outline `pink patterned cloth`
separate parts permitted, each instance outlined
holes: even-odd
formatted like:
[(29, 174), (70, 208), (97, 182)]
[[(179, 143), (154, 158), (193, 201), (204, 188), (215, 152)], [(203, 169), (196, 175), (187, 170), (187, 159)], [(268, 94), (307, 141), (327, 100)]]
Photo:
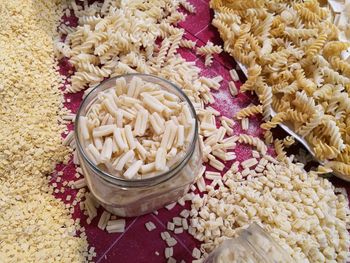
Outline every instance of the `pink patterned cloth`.
[[(164, 255), (166, 244), (160, 237), (160, 233), (166, 230), (166, 223), (176, 216), (184, 209), (190, 209), (190, 205), (187, 201), (185, 208), (178, 205), (170, 211), (161, 208), (158, 215), (150, 214), (133, 218), (126, 218), (126, 232), (110, 234), (96, 227), (103, 208), (98, 209), (98, 215), (89, 226), (86, 222), (86, 218), (77, 205), (74, 214), (74, 218), (81, 218), (81, 223), (85, 228), (90, 246), (94, 247), (97, 254), (94, 262), (126, 262), (131, 263), (154, 262), (166, 262)], [(240, 93), (233, 99), (228, 90), (228, 83), (231, 79), (229, 74), (229, 70), (236, 67), (235, 61), (226, 52), (215, 56), (212, 66), (207, 69), (204, 65), (204, 58), (196, 55), (194, 50), (180, 49), (181, 55), (189, 61), (196, 61), (196, 65), (202, 69), (202, 76), (212, 77), (220, 75), (224, 78), (220, 91), (212, 91), (217, 103), (212, 106), (225, 116), (232, 118), (236, 112), (252, 103), (257, 103), (257, 98), (252, 95)], [(188, 14), (186, 21), (179, 24), (186, 31), (185, 38), (197, 41), (197, 46), (202, 46), (209, 40), (216, 44), (223, 44), (216, 29), (210, 24), (214, 13), (210, 10), (208, 0), (193, 0), (189, 1), (196, 7), (196, 14)], [(170, 233), (177, 241), (173, 256), (178, 261), (191, 262), (193, 259), (191, 255), (194, 247), (201, 244), (185, 231), (182, 235)], [(234, 134), (246, 133), (255, 136), (263, 137), (260, 125), (262, 121), (260, 117), (250, 119), (249, 131), (242, 131), (240, 123), (236, 122), (234, 129)], [(64, 171), (63, 179), (59, 185), (64, 181), (75, 180), (75, 167), (72, 161), (67, 165), (57, 165), (57, 171)], [(81, 101), (82, 92), (66, 95), (66, 107), (75, 113)], [(251, 157), (251, 148), (239, 144), (235, 150), (238, 162)], [(77, 192), (67, 187), (65, 193), (55, 196), (65, 200), (67, 195), (71, 195), (73, 200)], [(61, 74), (66, 75), (70, 69), (68, 61), (64, 60), (61, 64)], [(157, 228), (150, 232), (145, 228), (145, 222), (153, 221)], [(345, 186), (349, 190), (349, 184), (336, 179), (331, 179), (338, 186)], [(56, 171), (51, 182), (55, 182)], [(72, 26), (77, 22), (70, 20)], [(231, 163), (227, 163), (225, 167), (229, 168)], [(69, 130), (73, 129), (73, 125), (69, 125)], [(237, 88), (242, 84), (238, 81)], [(244, 76), (240, 75), (241, 79), (244, 80)], [(72, 201), (64, 201), (71, 204)]]

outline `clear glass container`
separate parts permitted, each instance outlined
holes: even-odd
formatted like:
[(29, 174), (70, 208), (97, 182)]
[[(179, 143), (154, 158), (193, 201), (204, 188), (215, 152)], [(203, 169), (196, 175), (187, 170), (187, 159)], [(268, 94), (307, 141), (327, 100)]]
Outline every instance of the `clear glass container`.
[[(75, 136), (77, 147), (77, 152), (80, 164), (85, 176), (88, 188), (96, 199), (105, 209), (114, 214), (127, 217), (140, 215), (148, 213), (164, 206), (181, 198), (189, 189), (200, 169), (202, 164), (202, 154), (199, 147), (198, 140), (198, 124), (196, 120), (195, 125), (195, 129), (193, 137), (187, 148), (185, 154), (166, 172), (160, 174), (153, 177), (134, 180), (130, 180), (114, 176), (92, 163), (87, 156), (83, 146), (82, 148), (83, 139), (80, 132), (78, 121), (75, 122)], [(168, 81), (151, 75), (139, 74), (128, 74), (106, 80), (91, 91), (85, 98), (81, 104), (76, 116), (76, 120), (79, 120), (79, 116), (86, 116), (90, 108), (97, 99), (97, 95), (101, 92), (114, 87), (116, 79), (123, 76), (128, 84), (135, 75), (145, 81), (157, 84), (163, 89), (178, 96), (180, 100), (186, 102), (190, 109), (193, 118), (197, 120), (195, 110), (192, 104), (186, 95), (176, 86)]]
[(239, 234), (239, 236), (233, 239), (229, 239), (225, 241), (218, 247), (206, 258), (205, 263), (224, 263), (228, 262), (233, 263), (283, 263), (291, 263), (295, 262), (281, 246), (262, 228), (257, 223), (253, 223), (246, 229), (242, 230)]

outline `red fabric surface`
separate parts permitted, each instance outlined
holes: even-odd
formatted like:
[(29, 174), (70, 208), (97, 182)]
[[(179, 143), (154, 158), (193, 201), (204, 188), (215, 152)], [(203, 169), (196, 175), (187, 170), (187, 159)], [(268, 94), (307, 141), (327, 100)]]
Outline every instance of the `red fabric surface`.
[[(123, 233), (110, 234), (97, 228), (97, 223), (102, 212), (100, 207), (98, 215), (89, 226), (86, 222), (86, 218), (79, 209), (77, 205), (73, 216), (76, 218), (80, 217), (82, 224), (85, 228), (90, 246), (94, 246), (97, 256), (94, 260), (96, 262), (126, 262), (130, 263), (137, 262), (166, 262), (163, 254), (167, 244), (160, 238), (160, 233), (166, 230), (166, 226), (167, 222), (180, 213), (184, 207), (178, 205), (170, 211), (163, 209), (159, 210), (159, 215), (150, 214), (134, 218), (126, 218), (126, 231)], [(258, 99), (254, 96), (249, 94), (239, 94), (233, 99), (228, 90), (228, 81), (230, 81), (229, 70), (236, 67), (236, 63), (227, 53), (223, 53), (215, 57), (213, 65), (209, 68), (205, 68), (203, 58), (196, 55), (194, 50), (180, 49), (181, 55), (189, 61), (196, 61), (196, 65), (202, 69), (202, 75), (211, 77), (221, 75), (224, 79), (220, 90), (212, 92), (217, 102), (212, 107), (218, 110), (225, 116), (231, 118), (240, 109), (245, 107), (251, 103), (256, 103)], [(209, 40), (216, 44), (223, 44), (216, 30), (211, 24), (211, 20), (213, 15), (213, 11), (209, 9), (208, 1), (204, 0), (192, 0), (191, 2), (197, 9), (197, 14), (190, 14), (185, 12), (188, 16), (185, 22), (180, 23), (180, 26), (186, 30), (185, 38), (192, 40), (197, 40), (197, 45), (200, 46), (205, 44)], [(172, 233), (170, 234), (177, 239), (177, 243), (174, 247), (174, 257), (179, 263), (182, 259), (190, 263), (192, 259), (191, 253), (194, 247), (200, 245), (193, 237), (186, 233), (176, 235)], [(81, 101), (82, 92), (75, 94), (67, 94), (65, 106), (75, 114)], [(75, 167), (72, 161), (67, 165), (57, 165), (57, 171), (64, 171), (63, 180), (57, 185), (61, 186), (62, 181), (69, 181), (74, 179)], [(246, 133), (254, 136), (258, 136), (262, 137), (262, 132), (259, 126), (262, 121), (260, 117), (250, 119), (250, 128)], [(235, 151), (237, 155), (237, 159), (241, 161), (251, 156), (251, 148), (239, 144)], [(65, 193), (55, 195), (64, 200), (69, 193), (73, 198), (76, 194), (76, 191), (66, 187)], [(69, 67), (69, 63), (65, 60), (60, 63), (62, 74), (67, 74)], [(145, 222), (153, 221), (157, 228), (149, 233), (145, 227)], [(349, 190), (349, 184), (337, 179), (330, 179), (338, 186), (344, 186)], [(240, 123), (236, 122), (234, 129), (235, 134), (243, 133)], [(52, 182), (55, 182), (56, 171), (53, 175)], [(187, 201), (185, 208), (189, 209), (190, 204)], [(73, 125), (69, 125), (69, 129), (73, 129)], [(154, 253), (159, 251), (159, 257)], [(238, 87), (242, 83), (236, 83)], [(244, 80), (243, 74), (240, 79)]]

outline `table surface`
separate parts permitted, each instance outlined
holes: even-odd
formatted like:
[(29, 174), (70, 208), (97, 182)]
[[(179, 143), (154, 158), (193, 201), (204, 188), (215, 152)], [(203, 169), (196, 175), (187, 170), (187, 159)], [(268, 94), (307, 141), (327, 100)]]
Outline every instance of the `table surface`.
[[(115, 233), (111, 234), (101, 230), (96, 226), (103, 209), (99, 208), (98, 215), (90, 224), (86, 224), (86, 218), (77, 205), (73, 214), (74, 218), (81, 218), (81, 225), (85, 227), (90, 246), (94, 246), (97, 256), (93, 261), (98, 262), (166, 262), (164, 255), (166, 244), (160, 237), (160, 233), (166, 230), (166, 223), (186, 208), (189, 209), (190, 205), (187, 201), (185, 208), (178, 205), (170, 211), (163, 209), (158, 210), (158, 215), (152, 214), (126, 219), (126, 229), (124, 233)], [(212, 66), (205, 68), (204, 63), (204, 58), (197, 56), (194, 50), (180, 49), (179, 53), (189, 61), (195, 61), (197, 66), (202, 70), (201, 76), (213, 77), (219, 75), (224, 78), (219, 91), (212, 91), (217, 102), (211, 106), (221, 112), (224, 116), (232, 118), (236, 112), (252, 103), (256, 104), (259, 100), (253, 95), (240, 93), (233, 99), (228, 90), (228, 83), (230, 79), (229, 70), (236, 67), (236, 63), (227, 53), (223, 52), (215, 57)], [(202, 46), (209, 40), (216, 44), (223, 44), (217, 31), (211, 24), (213, 13), (209, 8), (208, 0), (192, 0), (191, 2), (196, 8), (196, 14), (190, 14), (182, 10), (188, 15), (186, 21), (178, 24), (185, 29), (185, 38), (197, 41), (197, 46)], [(179, 234), (169, 233), (177, 240), (173, 256), (179, 263), (182, 259), (187, 263), (192, 261), (192, 251), (195, 246), (199, 247), (199, 242), (186, 232)], [(234, 134), (244, 133), (263, 138), (260, 126), (262, 122), (261, 115), (250, 119), (250, 123), (248, 131), (243, 131), (239, 122), (234, 125)], [(75, 179), (75, 166), (71, 160), (67, 165), (59, 164), (52, 176), (55, 183), (55, 176), (59, 170), (64, 173), (62, 182)], [(81, 101), (82, 92), (75, 94), (65, 94), (66, 101), (65, 106), (75, 114)], [(251, 156), (251, 148), (239, 144), (236, 149), (237, 160), (241, 161)], [(77, 192), (67, 187), (63, 194), (54, 194), (63, 201), (68, 194), (75, 196)], [(60, 64), (60, 73), (65, 75), (70, 70), (68, 61), (64, 60)], [(350, 189), (350, 184), (332, 177), (332, 181), (337, 186), (341, 186)], [(156, 225), (156, 229), (150, 232), (145, 227), (145, 223), (151, 221)], [(70, 124), (67, 128), (72, 129), (74, 125)], [(242, 82), (236, 82), (238, 88)], [(244, 75), (239, 76), (244, 80)], [(155, 255), (158, 250), (159, 256)], [(73, 22), (74, 19), (67, 19)]]

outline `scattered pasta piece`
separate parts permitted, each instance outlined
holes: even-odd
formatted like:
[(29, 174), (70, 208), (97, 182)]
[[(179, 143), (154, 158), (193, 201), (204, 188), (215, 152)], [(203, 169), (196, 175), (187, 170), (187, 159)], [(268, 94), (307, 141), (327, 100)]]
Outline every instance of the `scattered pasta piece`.
[(242, 109), (238, 112), (237, 112), (235, 117), (238, 119), (241, 119), (253, 116), (257, 114), (262, 113), (263, 109), (262, 105), (257, 105), (259, 106), (250, 106), (246, 108)]
[(177, 243), (176, 239), (174, 239), (174, 238), (169, 236), (169, 237), (165, 239), (166, 243), (168, 247), (172, 247), (176, 245)]
[(165, 258), (167, 259), (173, 256), (173, 248), (172, 247), (168, 247), (166, 248), (165, 249)]
[(112, 220), (108, 221), (106, 228), (107, 232), (110, 233), (121, 233), (125, 231), (125, 225), (126, 227), (125, 219), (118, 219), (116, 220)]
[(164, 207), (168, 210), (172, 210), (176, 205), (176, 202), (172, 203)]
[(235, 97), (238, 93), (238, 91), (234, 82), (233, 81), (229, 81), (228, 85), (230, 93), (232, 96), (233, 97)]
[(183, 40), (180, 40), (179, 46), (182, 47), (184, 47), (190, 49), (194, 49), (196, 45), (196, 42), (194, 41), (189, 40), (185, 39), (181, 39)]
[(218, 54), (222, 52), (222, 50), (221, 46), (215, 45), (212, 42), (208, 41), (205, 46), (199, 47), (197, 47), (196, 52), (198, 55), (205, 56), (205, 66), (211, 66), (211, 65), (213, 61), (213, 54)]
[(242, 118), (241, 121), (242, 130), (246, 130), (245, 131), (249, 129), (249, 119), (247, 118)]
[(181, 0), (180, 3), (188, 12), (192, 13), (196, 13), (196, 10), (194, 6), (186, 0)]
[(154, 230), (155, 228), (156, 230), (156, 227), (154, 223), (150, 221), (150, 222), (145, 223), (145, 226), (146, 228), (149, 232)]
[(104, 230), (106, 227), (110, 219), (111, 215), (109, 212), (105, 211), (104, 210), (100, 217), (98, 224), (98, 228), (101, 228), (99, 229)]
[(237, 71), (235, 69), (231, 69), (229, 72), (230, 75), (232, 80), (235, 81), (239, 81), (239, 77)]

